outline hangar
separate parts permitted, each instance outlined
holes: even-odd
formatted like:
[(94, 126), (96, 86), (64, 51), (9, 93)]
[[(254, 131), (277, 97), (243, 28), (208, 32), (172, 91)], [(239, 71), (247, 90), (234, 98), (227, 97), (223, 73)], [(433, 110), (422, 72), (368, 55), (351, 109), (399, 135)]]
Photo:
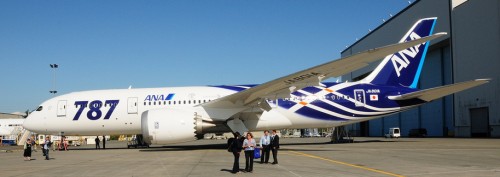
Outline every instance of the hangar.
[[(383, 136), (390, 127), (400, 127), (402, 136), (408, 136), (410, 129), (427, 129), (427, 136), (442, 137), (500, 137), (500, 21), (500, 1), (464, 0), (417, 0), (354, 43), (341, 52), (342, 58), (365, 50), (393, 43), (399, 41), (409, 27), (420, 18), (433, 17), (439, 17), (433, 32), (448, 32), (447, 36), (431, 41), (418, 86), (418, 88), (423, 89), (470, 80), (482, 78), (492, 78), (491, 82), (482, 86), (454, 94), (410, 110), (382, 118), (346, 126), (354, 136)], [(360, 80), (372, 71), (378, 63), (373, 64), (360, 70), (342, 76), (342, 80), (353, 81)]]

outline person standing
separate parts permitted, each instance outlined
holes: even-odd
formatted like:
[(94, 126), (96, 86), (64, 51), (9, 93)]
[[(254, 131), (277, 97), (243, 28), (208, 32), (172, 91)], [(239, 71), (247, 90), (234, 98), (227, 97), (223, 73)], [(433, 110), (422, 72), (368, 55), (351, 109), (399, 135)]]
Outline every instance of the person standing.
[(43, 149), (45, 156), (45, 160), (49, 160), (50, 159), (49, 156), (50, 147), (52, 144), (52, 143), (49, 138), (50, 137), (46, 137), (43, 147)]
[(68, 143), (67, 137), (64, 136), (63, 139), (63, 147), (65, 151), (67, 151)]
[(24, 155), (23, 153), (24, 159), (25, 161), (29, 161), (31, 160), (32, 146), (33, 145), (30, 139), (27, 139), (27, 141), (24, 146)]
[(233, 154), (234, 158), (233, 168), (232, 169), (232, 173), (240, 173), (239, 165), (239, 161), (240, 155), (242, 148), (241, 136), (239, 132), (235, 132), (234, 135), (234, 137), (229, 148)]
[(279, 147), (279, 137), (276, 132), (276, 130), (272, 130), (271, 143), (272, 144), (270, 144), (273, 156), (273, 163), (271, 164), (278, 164), (277, 155)]
[(264, 131), (264, 137), (263, 135), (260, 139), (260, 146), (262, 151), (261, 152), (261, 159), (260, 163), (268, 163), (270, 154), (270, 146), (269, 146), (271, 142), (270, 140), (269, 131), (267, 130)]
[(33, 134), (31, 140), (32, 147), (32, 150), (35, 152), (37, 152), (36, 145), (36, 138)]
[(57, 150), (55, 149), (59, 150), (60, 142), (61, 141), (56, 141), (52, 143), (55, 143), (53, 147), (52, 145), (52, 150), (55, 151)]
[(106, 147), (106, 137), (107, 136), (103, 135), (103, 141), (102, 139), (103, 145), (103, 149), (107, 148)]
[(247, 137), (243, 142), (243, 146), (245, 154), (246, 165), (245, 166), (245, 171), (248, 172), (252, 173), (253, 171), (254, 150), (256, 143), (253, 137), (253, 136), (249, 131), (246, 136)]
[(100, 149), (100, 141), (98, 135), (95, 139), (96, 149)]

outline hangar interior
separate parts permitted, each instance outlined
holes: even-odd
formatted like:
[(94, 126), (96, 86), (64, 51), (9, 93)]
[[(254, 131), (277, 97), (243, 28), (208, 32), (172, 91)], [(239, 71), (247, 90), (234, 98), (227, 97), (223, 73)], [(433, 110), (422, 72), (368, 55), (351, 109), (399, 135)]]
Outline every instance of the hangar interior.
[[(411, 26), (415, 22), (419, 19), (429, 17), (439, 17), (433, 33), (448, 32), (447, 36), (431, 41), (418, 86), (419, 89), (423, 89), (476, 79), (485, 78), (492, 79), (490, 83), (445, 97), (404, 112), (382, 118), (345, 126), (354, 136), (383, 136), (392, 127), (400, 127), (402, 136), (408, 136), (411, 129), (426, 129), (427, 136), (440, 137), (500, 137), (500, 76), (500, 17), (500, 1), (460, 0), (417, 0), (359, 40), (341, 52), (342, 58), (365, 50), (390, 44), (398, 41)], [(378, 61), (365, 68), (342, 76), (342, 80), (355, 81), (362, 79), (378, 65)]]

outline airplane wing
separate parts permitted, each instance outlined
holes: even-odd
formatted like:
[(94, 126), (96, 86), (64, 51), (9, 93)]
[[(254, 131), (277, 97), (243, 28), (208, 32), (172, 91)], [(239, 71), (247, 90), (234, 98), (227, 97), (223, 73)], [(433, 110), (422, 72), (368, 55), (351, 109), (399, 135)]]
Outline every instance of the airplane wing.
[(269, 105), (265, 100), (266, 99), (274, 100), (280, 98), (286, 98), (290, 97), (290, 93), (308, 86), (320, 86), (322, 80), (332, 77), (336, 77), (367, 66), (370, 63), (382, 59), (387, 55), (403, 50), (436, 38), (446, 35), (447, 33), (444, 32), (402, 43), (394, 44), (361, 52), (350, 56), (335, 60), (294, 73), (265, 83), (237, 93), (223, 97), (201, 105), (204, 108), (208, 111), (216, 109), (225, 109), (227, 115), (235, 114), (247, 108), (257, 105), (267, 111), (271, 109)]
[(417, 98), (426, 101), (431, 101), (442, 97), (448, 95), (468, 89), (474, 87), (487, 83), (492, 79), (475, 79), (477, 80), (468, 81), (437, 87), (418, 91), (406, 94), (394, 96), (389, 96), (388, 98), (392, 100), (405, 100)]

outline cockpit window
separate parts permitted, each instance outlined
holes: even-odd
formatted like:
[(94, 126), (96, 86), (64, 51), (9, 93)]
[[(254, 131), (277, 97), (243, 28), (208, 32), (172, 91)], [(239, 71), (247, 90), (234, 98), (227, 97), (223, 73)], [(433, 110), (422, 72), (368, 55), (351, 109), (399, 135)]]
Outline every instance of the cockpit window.
[(39, 106), (36, 110), (37, 111), (42, 111), (43, 110), (43, 106)]

